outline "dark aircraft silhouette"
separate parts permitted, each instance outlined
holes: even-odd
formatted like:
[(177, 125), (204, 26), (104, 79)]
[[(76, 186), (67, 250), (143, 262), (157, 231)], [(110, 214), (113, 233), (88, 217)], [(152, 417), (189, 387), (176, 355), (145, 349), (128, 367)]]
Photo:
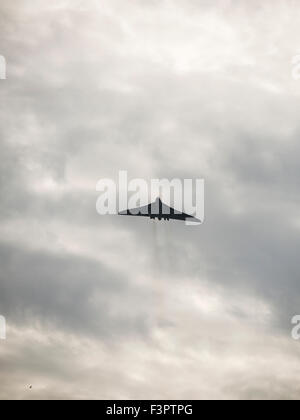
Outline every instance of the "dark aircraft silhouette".
[(124, 211), (117, 213), (122, 216), (137, 216), (148, 217), (155, 220), (156, 218), (160, 221), (165, 220), (169, 221), (170, 219), (182, 221), (187, 221), (201, 223), (200, 220), (192, 216), (176, 210), (168, 206), (162, 202), (160, 198), (157, 198), (155, 202), (152, 203), (145, 206), (133, 209), (128, 209)]

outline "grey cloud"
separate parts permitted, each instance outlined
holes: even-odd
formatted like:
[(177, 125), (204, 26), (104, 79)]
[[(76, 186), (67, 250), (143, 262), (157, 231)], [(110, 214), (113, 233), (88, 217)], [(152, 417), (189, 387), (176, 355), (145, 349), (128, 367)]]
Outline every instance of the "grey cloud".
[[(238, 7), (231, 1), (104, 1), (100, 10), (95, 2), (55, 1), (48, 5), (38, 0), (34, 8), (21, 0), (1, 4), (0, 53), (8, 59), (8, 78), (1, 86), (0, 116), (1, 134), (0, 190), (1, 198), (0, 221), (1, 240), (0, 312), (7, 316), (13, 332), (6, 348), (0, 348), (2, 398), (74, 398), (79, 397), (178, 398), (297, 398), (297, 351), (290, 337), (290, 317), (300, 310), (297, 261), (298, 239), (298, 113), (299, 85), (292, 80), (290, 62), (298, 47), (299, 10), (293, 1), (239, 2)], [(96, 183), (100, 177), (117, 178), (119, 169), (128, 169), (130, 177), (166, 178), (204, 177), (206, 181), (206, 221), (200, 228), (192, 229), (172, 223), (157, 230), (150, 223), (95, 214)], [(21, 387), (30, 373), (40, 386), (31, 396)], [(92, 360), (89, 364), (80, 343), (87, 339)], [(287, 376), (280, 377), (278, 364), (285, 364)], [(78, 390), (75, 384), (79, 376), (83, 377), (83, 390)], [(99, 384), (103, 384), (100, 395), (94, 395)], [(175, 370), (181, 374), (176, 379), (172, 374)], [(225, 359), (227, 368), (217, 362)], [(228, 334), (220, 337), (220, 328)], [(67, 344), (71, 336), (75, 346)]]
[(104, 267), (103, 264), (86, 259), (67, 255), (52, 255), (40, 252), (26, 252), (20, 249), (6, 246), (2, 244), (0, 253), (1, 259), (1, 283), (0, 302), (2, 312), (6, 314), (7, 320), (18, 325), (40, 322), (51, 325), (84, 335), (92, 334), (99, 337), (108, 337), (118, 335), (147, 332), (147, 313), (138, 302), (146, 301), (146, 294), (137, 287), (133, 288), (125, 277)]

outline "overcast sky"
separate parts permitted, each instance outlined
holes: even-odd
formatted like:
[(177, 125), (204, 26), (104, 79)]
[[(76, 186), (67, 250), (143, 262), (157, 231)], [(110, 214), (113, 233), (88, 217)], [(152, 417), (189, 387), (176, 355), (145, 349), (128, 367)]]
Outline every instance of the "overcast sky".
[[(300, 83), (292, 78), (291, 60), (300, 50), (300, 12), (298, 0), (213, 0), (51, 0), (0, 0), (0, 54), (7, 59), (7, 80), (0, 80), (0, 312), (7, 320), (7, 341), (0, 341), (0, 398), (70, 398), (131, 399), (300, 398), (300, 343), (291, 339), (291, 317), (300, 313), (299, 251), (300, 247), (299, 181), (300, 131), (299, 107)], [(206, 218), (203, 226), (190, 228), (181, 223), (155, 224), (147, 220), (97, 215), (96, 210), (96, 183), (101, 178), (117, 179), (121, 169), (128, 171), (130, 178), (204, 178), (206, 183)]]

